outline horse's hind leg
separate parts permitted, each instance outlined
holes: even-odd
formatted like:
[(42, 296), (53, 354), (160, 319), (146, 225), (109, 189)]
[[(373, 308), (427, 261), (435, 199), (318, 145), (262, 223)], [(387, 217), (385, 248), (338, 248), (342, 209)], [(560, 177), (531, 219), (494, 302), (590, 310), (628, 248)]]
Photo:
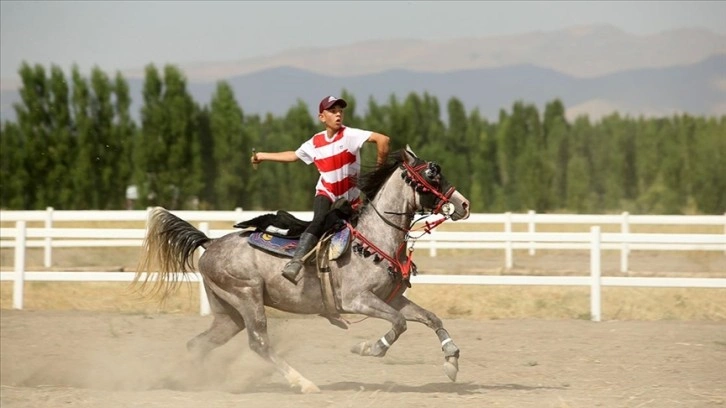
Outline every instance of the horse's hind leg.
[(223, 345), (245, 328), (245, 323), (237, 310), (221, 299), (206, 285), (206, 290), (210, 305), (214, 318), (210, 328), (195, 337), (187, 342), (187, 348), (199, 362), (202, 360), (214, 349)]
[(302, 393), (311, 393), (320, 391), (316, 385), (304, 377), (275, 352), (270, 345), (267, 329), (267, 320), (263, 300), (263, 282), (252, 279), (243, 281), (238, 279), (237, 285), (230, 289), (230, 295), (229, 303), (237, 310), (244, 320), (245, 325), (248, 331), (249, 344), (250, 348), (267, 361), (273, 364), (289, 383), (291, 387), (299, 387)]
[(407, 321), (415, 321), (424, 324), (435, 332), (441, 344), (445, 359), (444, 365), (444, 369), (448, 377), (455, 382), (458, 372), (458, 359), (460, 354), (460, 350), (454, 343), (446, 329), (443, 326), (441, 319), (431, 312), (425, 309), (403, 296), (399, 296), (391, 302), (391, 306), (395, 308), (401, 312)]

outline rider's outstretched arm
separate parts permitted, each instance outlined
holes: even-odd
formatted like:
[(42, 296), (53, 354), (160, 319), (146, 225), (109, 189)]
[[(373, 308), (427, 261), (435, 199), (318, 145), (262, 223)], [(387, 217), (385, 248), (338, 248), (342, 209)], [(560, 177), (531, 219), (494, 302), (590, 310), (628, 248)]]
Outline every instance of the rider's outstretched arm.
[(300, 158), (295, 154), (295, 151), (285, 151), (283, 152), (257, 152), (251, 156), (250, 161), (253, 164), (258, 164), (263, 161), (290, 162), (294, 162)]

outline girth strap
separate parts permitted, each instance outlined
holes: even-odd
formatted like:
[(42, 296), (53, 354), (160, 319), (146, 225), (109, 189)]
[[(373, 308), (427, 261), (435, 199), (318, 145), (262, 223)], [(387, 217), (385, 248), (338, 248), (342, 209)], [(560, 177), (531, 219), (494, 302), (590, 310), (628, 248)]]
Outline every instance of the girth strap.
[(319, 281), (320, 281), (323, 304), (327, 314), (336, 317), (340, 317), (339, 312), (341, 305), (337, 304), (334, 294), (334, 290), (331, 277), (331, 270), (329, 265), (328, 250), (330, 243), (330, 235), (325, 236), (319, 241), (316, 262)]

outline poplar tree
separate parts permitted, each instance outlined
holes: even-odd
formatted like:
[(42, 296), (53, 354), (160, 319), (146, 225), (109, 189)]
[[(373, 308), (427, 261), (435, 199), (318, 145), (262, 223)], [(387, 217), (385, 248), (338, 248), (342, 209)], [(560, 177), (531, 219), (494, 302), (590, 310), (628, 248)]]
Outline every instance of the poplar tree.
[(159, 183), (159, 177), (166, 167), (164, 163), (168, 152), (163, 132), (163, 124), (166, 119), (161, 100), (163, 86), (161, 77), (154, 64), (146, 65), (142, 92), (143, 104), (141, 110), (141, 128), (133, 157), (135, 165), (134, 171), (139, 193), (139, 198), (143, 207), (162, 204), (158, 196), (162, 184)]
[[(295, 188), (288, 177), (288, 166), (298, 166), (298, 170), (303, 171), (299, 167), (299, 163), (286, 163), (264, 162), (258, 166), (253, 176), (254, 182), (261, 187), (253, 193), (256, 202), (261, 208), (274, 210), (281, 209), (290, 210), (294, 207), (290, 200), (291, 189)], [(277, 118), (268, 112), (261, 122), (260, 138), (256, 145), (257, 151), (269, 151), (267, 152), (294, 150), (301, 144), (284, 130), (284, 126), (281, 118)]]
[(46, 190), (47, 200), (46, 204), (57, 209), (68, 209), (73, 208), (73, 198), (74, 194), (71, 175), (71, 170), (76, 157), (77, 150), (75, 138), (71, 135), (72, 127), (69, 100), (69, 88), (64, 74), (58, 66), (52, 65), (49, 86), (49, 100), (48, 104), (50, 124), (48, 139), (48, 151), (49, 167), (46, 182), (42, 184), (42, 189)]
[(694, 146), (693, 159), (693, 181), (692, 192), (696, 209), (703, 213), (720, 215), (726, 213), (726, 155), (726, 115), (719, 118), (712, 118), (704, 122), (703, 126), (698, 131)]
[(551, 190), (553, 169), (550, 162), (546, 161), (546, 145), (539, 113), (535, 105), (527, 104), (518, 119), (523, 121), (523, 127), (524, 137), (521, 149), (516, 159), (516, 170), (518, 182), (516, 188), (520, 205), (518, 209), (522, 211), (532, 209), (538, 212), (544, 212), (551, 208)]
[[(132, 119), (130, 112), (131, 98), (128, 84), (121, 74), (117, 72), (113, 85), (113, 90), (115, 95), (114, 114), (113, 138), (119, 149), (119, 155), (116, 169), (117, 173), (116, 178), (118, 182), (117, 188), (122, 189), (123, 193), (123, 197), (125, 197), (125, 188), (137, 184), (133, 178), (133, 169), (135, 164), (133, 160), (133, 152), (136, 146), (137, 132), (137, 125)], [(142, 207), (136, 206), (137, 210)]]
[(592, 156), (590, 142), (593, 136), (593, 130), (589, 120), (586, 116), (580, 116), (574, 122), (571, 131), (571, 143), (570, 143), (572, 155), (568, 162), (566, 184), (567, 188), (566, 201), (566, 208), (570, 211), (578, 213), (589, 213), (593, 212), (596, 201), (592, 179), (593, 169)]
[(519, 206), (515, 192), (516, 179), (515, 170), (515, 161), (517, 153), (517, 142), (516, 138), (510, 136), (510, 129), (512, 126), (512, 119), (504, 110), (500, 110), (499, 120), (495, 137), (497, 148), (497, 166), (499, 170), (502, 201), (502, 205), (501, 209), (505, 211), (511, 211)]
[(669, 126), (668, 120), (663, 118), (649, 119), (639, 118), (637, 128), (637, 136), (634, 141), (637, 154), (636, 162), (637, 164), (637, 191), (636, 208), (638, 211), (646, 213), (654, 211), (660, 201), (660, 197), (655, 197), (655, 193), (660, 188), (659, 181), (659, 175), (663, 150), (663, 141), (662, 132)]
[(175, 66), (167, 65), (164, 70), (164, 90), (162, 101), (165, 120), (162, 127), (163, 131), (162, 137), (165, 141), (168, 154), (165, 159), (165, 167), (159, 176), (161, 185), (159, 194), (163, 197), (162, 201), (170, 208), (183, 208), (190, 199), (197, 198), (202, 189), (200, 150), (200, 138), (198, 126), (198, 108), (186, 88), (186, 80), (181, 72)]
[(465, 155), (469, 163), (467, 169), (468, 177), (463, 179), (450, 179), (459, 189), (463, 193), (469, 197), (473, 211), (480, 212), (491, 211), (500, 199), (497, 195), (496, 190), (498, 186), (496, 174), (496, 150), (494, 141), (489, 130), (488, 123), (480, 115), (479, 110), (474, 110), (467, 119), (468, 123), (465, 135), (467, 151)]
[[(319, 175), (314, 164), (306, 165), (299, 161), (291, 163), (277, 163), (276, 167), (283, 172), (274, 181), (277, 185), (286, 186), (288, 189), (280, 189), (277, 194), (281, 193), (278, 208), (287, 209), (291, 207), (295, 210), (306, 211), (312, 211), (312, 204), (315, 193), (315, 185)], [(282, 143), (278, 146), (290, 146), (287, 148), (274, 150), (295, 150), (306, 140), (316, 133), (322, 130), (322, 126), (319, 121), (313, 121), (306, 104), (299, 100), (287, 113), (281, 123), (282, 127), (280, 136)]]
[[(368, 100), (367, 111), (365, 116), (362, 120), (363, 128), (386, 134), (391, 138), (390, 143), (391, 150), (395, 150), (394, 146), (401, 146), (403, 142), (399, 136), (400, 128), (396, 126), (392, 118), (394, 107), (383, 105), (378, 105), (371, 95)], [(374, 149), (361, 149), (362, 170), (367, 170), (376, 164), (377, 155)]]
[(27, 208), (27, 201), (25, 188), (30, 182), (25, 166), (26, 159), (25, 154), (26, 152), (22, 135), (18, 126), (16, 123), (5, 121), (0, 129), (0, 208), (20, 210)]
[(48, 142), (51, 125), (50, 114), (48, 108), (49, 91), (44, 66), (36, 64), (33, 68), (24, 61), (19, 70), (22, 85), (19, 91), (21, 102), (14, 104), (19, 128), (24, 142), (23, 146), (25, 150), (23, 166), (30, 182), (23, 186), (24, 202), (28, 209), (44, 209), (50, 204), (47, 190), (38, 187), (38, 182), (45, 183), (51, 168), (51, 161), (48, 152), (49, 146)]
[(144, 102), (142, 109), (142, 131), (141, 148), (135, 157), (138, 167), (137, 179), (145, 180), (140, 187), (142, 199), (147, 205), (159, 205), (171, 209), (179, 209), (191, 204), (203, 189), (200, 151), (199, 109), (186, 89), (186, 80), (179, 70), (171, 65), (165, 65), (163, 80), (154, 65), (150, 63), (147, 67), (143, 92)]
[(107, 75), (97, 67), (93, 67), (91, 74), (92, 103), (91, 107), (92, 119), (95, 145), (91, 148), (95, 157), (93, 167), (97, 175), (95, 188), (97, 192), (95, 208), (104, 209), (115, 209), (122, 208), (126, 182), (123, 172), (123, 164), (124, 154), (122, 141), (115, 137), (114, 126), (114, 107), (112, 103), (112, 97), (113, 87)]
[(552, 182), (550, 190), (550, 197), (552, 208), (559, 209), (563, 209), (566, 205), (567, 183), (567, 174), (571, 153), (569, 129), (569, 125), (565, 116), (565, 109), (563, 103), (558, 99), (547, 104), (545, 108), (543, 125), (544, 139), (546, 147), (542, 153), (553, 172), (552, 177)]
[(437, 150), (430, 153), (429, 160), (435, 160), (446, 164), (444, 171), (450, 181), (455, 184), (463, 191), (471, 191), (471, 187), (475, 182), (476, 171), (473, 160), (482, 160), (476, 157), (478, 133), (474, 129), (470, 129), (470, 122), (463, 104), (458, 98), (450, 98), (447, 104), (448, 125), (444, 133), (434, 138), (438, 142), (434, 144)]
[(217, 209), (217, 200), (215, 192), (215, 185), (217, 164), (214, 159), (214, 152), (215, 144), (214, 137), (211, 130), (211, 115), (209, 106), (202, 106), (199, 112), (198, 120), (200, 143), (200, 157), (203, 185), (199, 195), (199, 209)]
[(96, 162), (96, 148), (97, 144), (92, 107), (92, 96), (87, 80), (81, 76), (78, 67), (74, 66), (72, 70), (72, 109), (75, 126), (75, 136), (78, 146), (73, 166), (71, 171), (73, 183), (73, 198), (74, 208), (81, 210), (98, 208), (99, 199), (97, 187), (99, 183), (99, 177)]
[(210, 119), (210, 132), (212, 139), (213, 163), (217, 164), (214, 170), (214, 178), (208, 181), (213, 183), (216, 206), (221, 209), (233, 209), (237, 207), (245, 208), (251, 205), (247, 189), (251, 174), (251, 167), (249, 161), (251, 150), (249, 139), (243, 126), (243, 113), (235, 98), (234, 92), (227, 82), (222, 81), (217, 84), (216, 90), (212, 97), (209, 115)]

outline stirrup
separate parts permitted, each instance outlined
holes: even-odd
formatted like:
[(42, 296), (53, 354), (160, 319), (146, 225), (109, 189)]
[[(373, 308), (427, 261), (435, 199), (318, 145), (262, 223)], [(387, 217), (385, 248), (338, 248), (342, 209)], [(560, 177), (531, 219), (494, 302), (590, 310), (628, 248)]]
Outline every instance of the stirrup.
[(297, 285), (298, 281), (297, 277), (303, 265), (301, 261), (297, 260), (292, 260), (287, 263), (283, 269), (282, 274), (284, 278), (296, 285)]

